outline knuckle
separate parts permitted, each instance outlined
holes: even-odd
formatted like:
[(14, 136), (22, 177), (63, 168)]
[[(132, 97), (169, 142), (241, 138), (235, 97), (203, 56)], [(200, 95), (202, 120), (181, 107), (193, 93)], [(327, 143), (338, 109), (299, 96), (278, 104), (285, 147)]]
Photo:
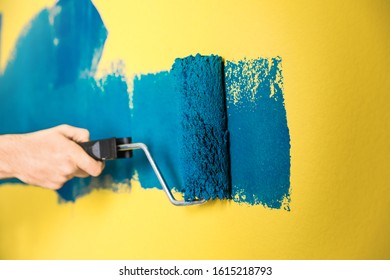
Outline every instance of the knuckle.
[(80, 130), (83, 135), (85, 138), (89, 138), (90, 137), (90, 133), (89, 130), (82, 128), (80, 129), (82, 130)]
[(77, 169), (75, 165), (71, 160), (70, 158), (63, 164), (62, 169), (62, 174), (67, 177), (75, 173)]
[(64, 184), (73, 177), (72, 175), (61, 173), (57, 173), (55, 176), (53, 173), (53, 176), (48, 183), (48, 187), (53, 190), (57, 190), (63, 187)]
[(70, 126), (66, 124), (60, 124), (62, 125), (58, 125), (57, 128), (61, 130), (68, 130)]
[(53, 190), (57, 190), (61, 188), (63, 186), (59, 184), (52, 184), (50, 188)]
[(56, 190), (60, 189), (63, 185), (62, 183), (58, 182), (49, 182), (47, 183), (43, 186), (49, 189)]
[(66, 182), (72, 178), (72, 176), (64, 176), (60, 177), (58, 181), (55, 183), (57, 188), (58, 189), (62, 187)]
[(74, 161), (72, 156), (71, 153), (66, 153), (63, 158), (63, 162), (68, 165), (71, 165), (73, 162)]
[(57, 167), (57, 177), (62, 178), (62, 177), (66, 177), (74, 173), (74, 165), (70, 157), (66, 156), (60, 161), (60, 162)]

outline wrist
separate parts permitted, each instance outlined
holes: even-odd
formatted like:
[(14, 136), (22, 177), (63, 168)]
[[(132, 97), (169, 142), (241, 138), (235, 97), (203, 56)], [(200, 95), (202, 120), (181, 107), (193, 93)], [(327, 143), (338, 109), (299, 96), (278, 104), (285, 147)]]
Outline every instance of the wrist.
[(16, 145), (17, 147), (18, 135), (1, 135), (0, 138), (0, 179), (4, 179), (11, 178), (15, 177), (15, 173), (16, 173), (13, 165), (14, 161), (15, 153), (14, 154), (15, 148)]

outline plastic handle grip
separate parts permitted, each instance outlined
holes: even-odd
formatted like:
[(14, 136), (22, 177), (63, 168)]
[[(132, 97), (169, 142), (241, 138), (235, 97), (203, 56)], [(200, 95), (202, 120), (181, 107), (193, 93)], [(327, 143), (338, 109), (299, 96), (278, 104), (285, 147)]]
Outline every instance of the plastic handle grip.
[(107, 139), (92, 141), (81, 143), (80, 144), (80, 145), (90, 156), (96, 160), (109, 160), (116, 159), (117, 157), (117, 143), (116, 138), (110, 138), (108, 139)]

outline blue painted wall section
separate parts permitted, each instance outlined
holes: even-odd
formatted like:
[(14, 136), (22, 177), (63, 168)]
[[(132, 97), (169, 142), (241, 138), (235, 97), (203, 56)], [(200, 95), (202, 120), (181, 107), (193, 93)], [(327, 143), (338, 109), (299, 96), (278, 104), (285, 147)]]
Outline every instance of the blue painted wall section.
[[(290, 191), (290, 140), (284, 103), (281, 58), (243, 60), (236, 62), (228, 61), (224, 64), (220, 56), (192, 56), (176, 59), (170, 71), (141, 75), (134, 79), (132, 96), (130, 96), (124, 73), (124, 64), (119, 62), (110, 73), (99, 79), (94, 78), (108, 33), (97, 10), (89, 0), (62, 0), (49, 9), (42, 10), (31, 22), (18, 39), (13, 54), (0, 78), (0, 134), (25, 133), (55, 126), (64, 123), (89, 129), (92, 139), (133, 136), (133, 142), (143, 142), (147, 144), (167, 182), (169, 187), (184, 193), (186, 199), (200, 198), (215, 199), (231, 198), (235, 201), (263, 205), (268, 207), (289, 209)], [(96, 188), (115, 188), (115, 183), (123, 183), (129, 187), (131, 178), (139, 179), (143, 188), (161, 188), (144, 154), (135, 150), (133, 159), (127, 160), (108, 161), (102, 175), (96, 179), (73, 179), (57, 192), (63, 200), (72, 201)]]
[(266, 59), (260, 58), (235, 62), (227, 61), (225, 69), (225, 76), (227, 100), (228, 120), (230, 135), (231, 147), (230, 151), (231, 159), (232, 193), (233, 199), (238, 202), (244, 202), (252, 204), (261, 204), (271, 208), (284, 208), (289, 211), (290, 189), (290, 139), (284, 102), (281, 57)]
[[(115, 71), (98, 80), (93, 77), (102, 52), (107, 35), (107, 31), (97, 11), (90, 1), (60, 1), (51, 8), (42, 10), (31, 22), (28, 27), (19, 38), (14, 50), (13, 59), (9, 61), (3, 75), (0, 79), (0, 116), (1, 122), (0, 133), (24, 133), (51, 127), (64, 123), (90, 129), (91, 138), (122, 137), (130, 135), (130, 114), (127, 84), (122, 74), (122, 66), (118, 65)], [(84, 179), (75, 179), (67, 183), (59, 192), (60, 196), (65, 200), (73, 201), (79, 196), (88, 192), (93, 188), (112, 188), (112, 177), (117, 181), (128, 181), (131, 164), (129, 161), (107, 162), (105, 171), (98, 180)]]
[[(179, 190), (183, 182), (178, 169), (179, 163), (178, 146), (178, 132), (180, 124), (178, 114), (178, 100), (172, 79), (172, 75), (167, 71), (163, 71), (158, 73), (142, 75), (135, 78), (132, 100), (133, 104), (132, 115), (133, 141), (146, 143), (153, 157), (169, 187)], [(138, 178), (144, 188), (161, 187), (147, 159), (142, 151), (134, 151), (134, 163)]]

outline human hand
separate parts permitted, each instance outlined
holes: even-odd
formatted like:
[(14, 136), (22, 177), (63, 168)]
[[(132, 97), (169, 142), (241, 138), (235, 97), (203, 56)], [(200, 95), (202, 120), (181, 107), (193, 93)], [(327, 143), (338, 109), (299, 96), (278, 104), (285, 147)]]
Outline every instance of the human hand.
[(104, 167), (104, 163), (93, 159), (77, 143), (89, 141), (89, 133), (87, 130), (66, 125), (61, 125), (56, 127), (27, 134), (9, 135), (1, 136), (0, 155), (4, 157), (1, 161), (7, 160), (7, 168), (2, 168), (7, 171), (8, 177), (15, 177), (28, 184), (35, 185), (55, 190), (61, 188), (66, 182), (74, 177), (98, 176), (102, 171)]

